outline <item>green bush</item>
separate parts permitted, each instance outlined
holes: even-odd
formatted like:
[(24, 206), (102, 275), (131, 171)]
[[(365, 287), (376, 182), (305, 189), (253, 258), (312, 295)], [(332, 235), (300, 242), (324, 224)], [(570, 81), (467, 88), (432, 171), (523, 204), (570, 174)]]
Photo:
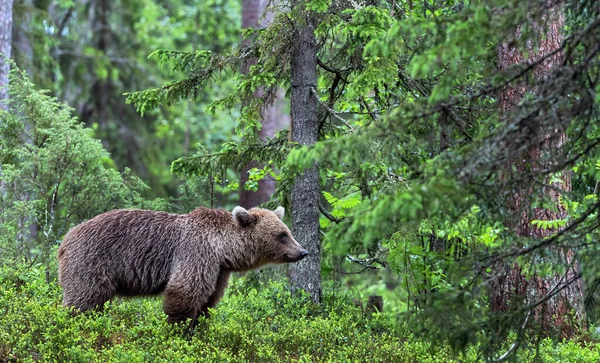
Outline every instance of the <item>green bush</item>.
[[(72, 317), (69, 309), (60, 306), (61, 292), (56, 282), (46, 283), (44, 266), (36, 264), (12, 269), (6, 267), (0, 268), (0, 361), (73, 362), (272, 362), (289, 361), (312, 362), (425, 362), (479, 361), (477, 351), (473, 348), (458, 356), (453, 355), (448, 346), (435, 346), (411, 336), (396, 318), (383, 314), (367, 317), (354, 306), (315, 307), (305, 295), (292, 296), (285, 284), (271, 281), (260, 288), (246, 288), (242, 277), (235, 278), (223, 301), (208, 320), (202, 319), (193, 334), (188, 333), (185, 325), (168, 325), (159, 298), (114, 299), (106, 304), (103, 311), (80, 314)], [(556, 362), (600, 361), (599, 345), (594, 343), (554, 342), (548, 339), (540, 345), (541, 361)], [(535, 349), (519, 351), (521, 361), (532, 361), (536, 355)]]
[(0, 238), (0, 263), (25, 259), (46, 263), (49, 276), (53, 249), (72, 225), (108, 210), (140, 204), (142, 200), (138, 191), (147, 188), (140, 179), (132, 176), (127, 170), (122, 174), (115, 169), (109, 154), (98, 140), (93, 137), (93, 132), (72, 116), (73, 110), (36, 88), (26, 75), (13, 64), (10, 76), (8, 110), (0, 110)]

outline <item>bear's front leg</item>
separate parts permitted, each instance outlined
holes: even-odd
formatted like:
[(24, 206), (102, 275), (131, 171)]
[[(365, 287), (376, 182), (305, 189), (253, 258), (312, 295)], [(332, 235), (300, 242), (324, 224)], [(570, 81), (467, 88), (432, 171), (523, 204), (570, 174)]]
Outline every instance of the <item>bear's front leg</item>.
[(164, 311), (168, 316), (168, 323), (174, 323), (184, 321), (191, 318), (190, 329), (193, 329), (196, 325), (198, 316), (203, 306), (207, 303), (215, 288), (218, 278), (218, 271), (205, 270), (203, 271), (183, 271), (173, 274), (165, 289)]
[(229, 280), (231, 273), (232, 272), (224, 269), (221, 269), (216, 284), (215, 288), (213, 292), (209, 298), (206, 304), (204, 304), (201, 310), (202, 315), (208, 318), (209, 314), (208, 309), (216, 306), (223, 296)]

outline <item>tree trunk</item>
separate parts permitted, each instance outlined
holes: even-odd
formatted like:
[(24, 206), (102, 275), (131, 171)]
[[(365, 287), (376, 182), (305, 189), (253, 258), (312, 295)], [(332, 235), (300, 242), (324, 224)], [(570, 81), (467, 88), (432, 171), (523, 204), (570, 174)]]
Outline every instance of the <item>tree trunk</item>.
[[(255, 167), (261, 167), (257, 162), (251, 162), (243, 168), (240, 177), (240, 205), (245, 208), (250, 208), (255, 207), (269, 200), (275, 191), (276, 185), (274, 178), (268, 176), (259, 182), (257, 191), (244, 190), (243, 185), (248, 179), (248, 171)], [(281, 88), (278, 93), (278, 100), (274, 103), (265, 107), (261, 112), (262, 118), (262, 127), (259, 133), (259, 138), (263, 141), (271, 137), (288, 126), (290, 121), (283, 104), (284, 91)], [(273, 12), (265, 10), (270, 0), (242, 0), (242, 28), (262, 28), (268, 26), (272, 21), (274, 16)], [(246, 61), (243, 67), (243, 73), (247, 73), (252, 65), (256, 64), (257, 59), (251, 59)], [(260, 89), (255, 92), (254, 97), (259, 98), (264, 96), (264, 90)], [(244, 38), (243, 43), (248, 43), (250, 40)], [(271, 4), (275, 2), (271, 0)]]
[[(315, 20), (308, 14), (301, 10), (294, 27), (294, 35), (295, 43), (292, 50), (291, 61), (291, 91), (292, 141), (297, 142), (301, 145), (311, 145), (317, 141), (318, 135), (317, 102), (311, 91), (316, 88), (317, 79), (316, 68), (316, 58), (317, 46), (314, 32), (315, 28)], [(292, 207), (293, 235), (297, 240), (310, 254), (301, 261), (290, 266), (289, 275), (294, 288), (304, 289), (310, 295), (312, 300), (318, 303), (321, 299), (319, 213), (318, 207), (319, 195), (319, 176), (317, 167), (313, 167), (297, 178), (292, 188)], [(302, 6), (303, 1), (293, 0), (293, 7)]]
[[(35, 84), (38, 79), (34, 65), (34, 52), (31, 40), (33, 31), (33, 13), (35, 10), (32, 0), (22, 0), (16, 4), (20, 4), (22, 8), (20, 13), (13, 13), (12, 45), (12, 57), (16, 64), (21, 70), (25, 70)], [(38, 225), (35, 219), (32, 219), (29, 228), (27, 239), (30, 241), (35, 241), (37, 237)], [(30, 201), (36, 199), (36, 193), (32, 191), (31, 193), (27, 195), (26, 200)], [(31, 130), (31, 124), (27, 123), (25, 126), (25, 133), (29, 134)], [(27, 143), (34, 143), (30, 139)]]
[[(547, 332), (556, 329), (565, 337), (574, 332), (584, 319), (583, 290), (581, 280), (577, 278), (577, 263), (562, 276), (541, 277), (536, 275), (527, 280), (518, 266), (498, 265), (495, 272), (499, 276), (493, 286), (490, 297), (490, 306), (494, 311), (507, 312), (512, 309), (511, 302), (519, 301), (529, 304), (537, 302), (555, 289), (562, 289), (553, 297), (533, 309), (532, 316)], [(532, 185), (517, 189), (507, 203), (508, 209), (514, 218), (506, 223), (517, 236), (527, 237), (540, 240), (558, 231), (543, 229), (531, 224), (531, 220), (553, 220), (565, 218), (567, 213), (558, 202), (559, 194), (556, 189), (546, 188), (542, 191), (557, 203), (557, 212), (542, 208), (533, 208), (531, 204)], [(559, 48), (562, 40), (561, 30), (564, 20), (558, 9), (550, 8), (546, 16), (541, 19), (542, 24), (533, 24), (538, 33), (544, 34), (537, 49), (529, 49), (530, 59), (536, 59)], [(539, 147), (532, 147), (524, 154), (514, 159), (511, 164), (517, 171), (524, 173), (528, 170), (540, 170), (545, 167), (539, 160), (541, 151)], [(526, 85), (517, 85), (506, 89), (500, 94), (499, 103), (501, 113), (507, 113), (517, 105), (526, 91)], [(505, 69), (514, 64), (524, 61), (523, 54), (510, 44), (503, 44), (499, 50), (499, 67)], [(535, 76), (539, 78), (547, 76), (561, 57), (560, 53), (539, 64), (534, 70)], [(560, 147), (566, 136), (558, 129), (554, 135), (543, 135), (545, 147)], [(560, 256), (564, 263), (569, 264), (573, 263), (574, 253), (566, 248), (553, 248), (553, 255)], [(567, 174), (563, 174), (561, 185), (554, 186), (567, 192), (571, 190), (571, 181)], [(535, 123), (529, 131), (532, 135), (536, 133)], [(544, 24), (549, 26), (542, 30)], [(570, 315), (573, 310), (575, 315)]]
[[(97, 77), (92, 86), (91, 94), (93, 98), (92, 102), (94, 106), (92, 119), (98, 122), (98, 126), (104, 147), (108, 150), (111, 150), (109, 146), (108, 127), (108, 122), (107, 107), (110, 107), (109, 94), (110, 96), (110, 81)], [(111, 38), (111, 32), (109, 20), (109, 16), (111, 11), (110, 6), (110, 2), (102, 0), (96, 0), (94, 8), (94, 18), (92, 28), (95, 35), (94, 38), (96, 48), (103, 56), (107, 56)], [(92, 69), (92, 74), (95, 74), (96, 70)]]
[(13, 0), (0, 0), (0, 53), (2, 58), (0, 58), (0, 107), (5, 110), (7, 109), (5, 101), (8, 97), (8, 75), (10, 68), (8, 62), (5, 61), (4, 57), (11, 58), (12, 26), (13, 18), (12, 14), (13, 6)]
[(13, 19), (12, 40), (13, 44), (12, 49), (12, 57), (15, 61), (18, 67), (22, 70), (26, 70), (33, 82), (39, 87), (42, 86), (36, 81), (40, 80), (34, 67), (34, 52), (32, 42), (31, 40), (33, 35), (33, 15), (36, 10), (32, 0), (22, 0), (17, 1), (17, 5), (20, 5), (21, 11), (13, 12)]
[[(5, 58), (11, 58), (12, 24), (13, 18), (12, 14), (13, 6), (13, 0), (0, 0), (0, 109), (7, 110), (8, 106), (6, 102), (8, 98), (8, 92), (9, 74), (10, 68), (8, 63)], [(5, 196), (5, 185), (3, 180), (0, 180), (0, 196)], [(2, 167), (0, 163), (0, 173), (1, 175)]]

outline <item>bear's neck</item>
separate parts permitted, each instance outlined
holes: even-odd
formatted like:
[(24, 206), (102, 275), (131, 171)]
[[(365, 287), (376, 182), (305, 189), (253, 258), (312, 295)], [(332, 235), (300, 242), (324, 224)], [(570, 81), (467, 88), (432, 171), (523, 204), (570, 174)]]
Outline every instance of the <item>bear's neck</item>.
[(228, 236), (227, 240), (220, 243), (220, 249), (219, 254), (222, 259), (221, 264), (222, 268), (233, 271), (245, 271), (257, 268), (260, 262), (255, 260), (257, 255), (244, 236), (238, 233)]
[(196, 228), (203, 228), (203, 233), (208, 235), (210, 240), (209, 244), (220, 260), (220, 264), (223, 269), (234, 271), (245, 271), (253, 268), (256, 263), (255, 258), (256, 254), (250, 246), (244, 234), (235, 223), (231, 212), (221, 209), (198, 208), (187, 215), (189, 223)]

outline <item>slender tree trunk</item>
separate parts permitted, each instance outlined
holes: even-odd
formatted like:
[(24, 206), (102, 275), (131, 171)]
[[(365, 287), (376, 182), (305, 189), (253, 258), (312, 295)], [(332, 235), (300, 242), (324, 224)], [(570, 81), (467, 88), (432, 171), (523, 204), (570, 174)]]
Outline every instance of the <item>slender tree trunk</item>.
[(0, 53), (2, 57), (0, 60), (0, 107), (6, 110), (7, 108), (5, 101), (8, 97), (8, 75), (10, 68), (8, 62), (5, 61), (4, 57), (11, 58), (11, 52), (12, 31), (13, 21), (13, 17), (12, 13), (13, 9), (13, 0), (0, 0)]
[[(183, 148), (184, 156), (188, 156), (190, 154), (191, 132), (191, 117), (186, 117), (185, 120), (184, 143)], [(201, 30), (200, 25), (200, 10), (196, 10), (194, 17), (194, 31), (192, 35), (192, 52), (197, 52), (197, 46), (199, 42), (198, 35)], [(186, 106), (190, 115), (193, 114), (192, 109), (193, 101), (190, 100), (186, 101)]]
[[(114, 105), (111, 99), (110, 94), (112, 85), (109, 79), (100, 75), (98, 72), (99, 64), (104, 64), (103, 60), (97, 61), (91, 61), (87, 63), (87, 71), (91, 76), (90, 95), (90, 99), (84, 103), (80, 113), (80, 118), (86, 125), (90, 126), (97, 121), (98, 128), (98, 135), (103, 145), (112, 155), (114, 160), (120, 159), (121, 150), (112, 149), (114, 130), (109, 130), (109, 116)], [(93, 0), (89, 2), (88, 17), (92, 34), (92, 45), (98, 53), (96, 57), (101, 58), (106, 57), (108, 60), (108, 55), (113, 37), (110, 24), (111, 5), (113, 2), (101, 0)], [(122, 144), (127, 146), (125, 148), (128, 152), (132, 143), (130, 139)], [(134, 161), (126, 165), (135, 165)], [(121, 133), (126, 134), (126, 130)]]
[[(317, 142), (318, 133), (317, 102), (311, 91), (317, 84), (316, 61), (317, 46), (314, 32), (316, 20), (302, 10), (294, 27), (294, 35), (295, 43), (292, 50), (291, 61), (291, 90), (292, 140), (302, 145), (310, 145)], [(292, 188), (292, 208), (293, 234), (298, 241), (309, 253), (305, 259), (290, 266), (289, 274), (293, 286), (304, 290), (310, 294), (312, 300), (318, 303), (321, 299), (320, 257), (319, 214), (318, 206), (320, 185), (317, 167), (313, 167), (297, 178)], [(293, 0), (293, 7), (302, 6), (303, 1)]]
[[(532, 316), (545, 330), (558, 329), (564, 337), (574, 332), (584, 319), (583, 289), (581, 279), (577, 279), (577, 264), (573, 264), (574, 252), (568, 249), (555, 247), (552, 251), (554, 256), (560, 256), (563, 263), (572, 266), (561, 276), (542, 277), (535, 275), (528, 280), (517, 266), (498, 265), (496, 271), (499, 276), (491, 291), (490, 302), (492, 310), (506, 312), (512, 309), (511, 302), (519, 301), (529, 304), (537, 302), (555, 289), (562, 288), (556, 295), (534, 309)], [(532, 225), (531, 220), (553, 220), (566, 218), (566, 210), (558, 203), (559, 193), (554, 189), (546, 188), (543, 192), (557, 203), (556, 211), (540, 208), (532, 208), (531, 202), (532, 186), (525, 186), (515, 192), (508, 202), (508, 207), (514, 217), (507, 223), (518, 236), (541, 239), (557, 232)], [(537, 50), (529, 49), (531, 59), (535, 59), (558, 49), (563, 38), (561, 32), (564, 20), (558, 9), (550, 8), (545, 18), (541, 20), (542, 24), (534, 24), (534, 28), (544, 34), (538, 45)], [(521, 172), (544, 168), (539, 161), (541, 149), (535, 146), (512, 161), (512, 167)], [(507, 113), (517, 105), (526, 91), (526, 85), (517, 85), (504, 90), (499, 97), (500, 112)], [(524, 61), (523, 54), (509, 44), (503, 44), (499, 50), (499, 64), (501, 69), (505, 69), (514, 64)], [(561, 57), (560, 53), (540, 64), (534, 71), (537, 78), (546, 77)], [(546, 147), (560, 147), (566, 136), (557, 129), (555, 135), (543, 135)], [(563, 174), (561, 183), (554, 186), (567, 192), (571, 190), (571, 181), (567, 174)], [(537, 133), (535, 125), (531, 125), (531, 134)], [(576, 280), (567, 286), (566, 282)], [(544, 25), (548, 25), (547, 29), (542, 29)]]
[[(261, 167), (257, 162), (251, 162), (242, 169), (240, 177), (240, 205), (246, 208), (250, 208), (255, 207), (269, 200), (275, 191), (276, 185), (275, 180), (269, 176), (259, 182), (258, 191), (250, 191), (243, 188), (244, 183), (248, 180), (248, 171), (255, 167)], [(261, 112), (262, 118), (262, 127), (259, 133), (259, 138), (263, 141), (271, 137), (288, 126), (290, 121), (283, 104), (284, 91), (280, 89), (278, 93), (278, 100), (274, 103), (265, 107)], [(262, 28), (267, 26), (272, 22), (274, 15), (272, 11), (266, 11), (270, 0), (242, 0), (242, 28)], [(257, 59), (251, 59), (246, 62), (243, 67), (243, 73), (247, 73), (252, 65), (256, 64)], [(254, 97), (261, 98), (264, 94), (263, 90), (260, 89), (255, 92)], [(243, 42), (247, 44), (250, 40), (244, 38)], [(276, 1), (272, 0), (271, 5)]]
[[(110, 105), (109, 99), (110, 89), (110, 82), (106, 79), (97, 78), (93, 83), (91, 92), (93, 99), (94, 111), (93, 119), (98, 122), (98, 126), (106, 149), (110, 150), (108, 143), (109, 138), (107, 137), (108, 127), (108, 122), (107, 109)], [(110, 2), (102, 0), (96, 0), (95, 5), (95, 9), (94, 20), (92, 28), (95, 36), (96, 49), (100, 51), (103, 56), (107, 55), (110, 44), (111, 31), (109, 21), (109, 16), (111, 11), (110, 6)]]
[[(8, 89), (9, 77), (8, 77), (10, 69), (9, 64), (4, 57), (11, 58), (12, 25), (13, 19), (12, 13), (13, 7), (13, 0), (0, 0), (0, 109), (7, 110), (8, 106), (6, 102), (8, 98)], [(5, 185), (3, 180), (0, 180), (0, 196), (5, 196)], [(2, 167), (0, 163), (0, 173), (1, 175)]]
[[(20, 69), (26, 71), (31, 79), (36, 83), (37, 77), (36, 71), (34, 67), (34, 52), (31, 40), (33, 29), (33, 13), (35, 8), (32, 0), (17, 0), (16, 5), (20, 4), (22, 8), (21, 12), (17, 13), (13, 13), (13, 18), (12, 41), (13, 45), (12, 50), (12, 57)], [(26, 238), (30, 241), (35, 241), (37, 237), (38, 225), (34, 218), (29, 225), (29, 232)], [(36, 200), (36, 193), (33, 191), (27, 195), (27, 201)], [(25, 126), (25, 133), (28, 134), (31, 132), (31, 124), (27, 123)], [(27, 142), (33, 143), (31, 140)]]
[(22, 10), (18, 12), (13, 12), (13, 22), (12, 37), (13, 41), (12, 52), (12, 56), (19, 68), (28, 72), (30, 78), (37, 84), (38, 78), (34, 68), (34, 53), (31, 40), (33, 31), (33, 14), (36, 9), (32, 0), (17, 0), (15, 4)]

